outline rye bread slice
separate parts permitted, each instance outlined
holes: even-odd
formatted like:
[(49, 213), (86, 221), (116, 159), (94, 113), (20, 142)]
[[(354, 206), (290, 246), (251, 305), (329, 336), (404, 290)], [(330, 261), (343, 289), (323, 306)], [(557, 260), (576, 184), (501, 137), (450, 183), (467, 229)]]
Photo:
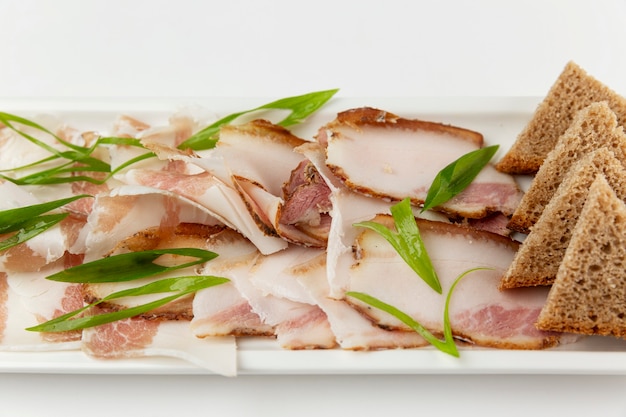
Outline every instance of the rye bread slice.
[(539, 218), (545, 207), (552, 198), (563, 178), (572, 165), (585, 155), (594, 150), (603, 147), (610, 149), (623, 164), (626, 160), (626, 136), (622, 127), (618, 125), (616, 116), (606, 102), (598, 102), (590, 105), (579, 112), (571, 125), (559, 139), (554, 149), (549, 153), (541, 167), (533, 179), (529, 188), (524, 195), (519, 205), (509, 221), (508, 228), (521, 233), (529, 233), (531, 228)]
[(603, 175), (598, 175), (591, 187), (585, 204), (546, 302), (538, 318), (536, 325), (541, 330), (575, 333), (589, 335), (610, 335), (622, 338), (626, 336), (626, 205), (617, 196)]
[(577, 64), (569, 61), (533, 114), (526, 126), (520, 133), (512, 147), (496, 165), (497, 170), (511, 174), (532, 174), (537, 172), (550, 151), (554, 148), (559, 138), (569, 127), (578, 111), (595, 102), (602, 101), (607, 101), (612, 110), (616, 113), (620, 125), (626, 123), (626, 99), (590, 75)]
[(598, 174), (603, 174), (620, 199), (626, 201), (626, 169), (610, 150), (603, 147), (588, 154), (574, 164), (568, 172), (547, 206), (516, 254), (510, 266), (501, 280), (500, 289), (506, 289), (541, 285), (543, 286), (552, 285), (571, 238), (572, 233), (582, 210), (590, 188)]

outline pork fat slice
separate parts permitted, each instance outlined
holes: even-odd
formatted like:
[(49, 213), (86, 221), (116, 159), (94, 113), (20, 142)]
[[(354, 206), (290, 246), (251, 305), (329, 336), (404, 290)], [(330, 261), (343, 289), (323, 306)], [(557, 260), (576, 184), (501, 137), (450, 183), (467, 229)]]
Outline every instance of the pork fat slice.
[[(543, 332), (536, 329), (534, 324), (546, 300), (548, 289), (539, 287), (527, 288), (514, 292), (502, 292), (498, 290), (499, 279), (512, 260), (518, 246), (516, 242), (500, 235), (446, 223), (417, 219), (421, 235), (443, 287), (443, 295), (436, 293), (418, 276), (411, 270), (392, 247), (376, 233), (369, 230), (363, 231), (355, 241), (355, 251), (352, 264), (340, 273), (348, 274), (350, 281), (349, 290), (367, 293), (402, 310), (433, 332), (442, 334), (445, 297), (456, 278), (465, 271), (474, 268), (490, 268), (472, 272), (463, 278), (454, 291), (449, 310), (451, 324), (454, 336), (482, 346), (523, 349), (537, 349), (559, 344), (560, 337), (558, 333)], [(369, 308), (355, 301), (363, 313), (382, 326), (393, 328), (407, 328), (393, 317), (377, 309)], [(393, 228), (393, 221), (390, 216), (380, 216), (375, 220)]]
[[(438, 172), (463, 155), (483, 146), (483, 136), (476, 132), (452, 126), (437, 123), (405, 119), (384, 111), (370, 108), (360, 108), (339, 113), (335, 120), (320, 129), (317, 140), (326, 146), (326, 163), (334, 174), (350, 189), (375, 197), (398, 200), (408, 197), (417, 205), (424, 202), (429, 187)], [(512, 176), (500, 173), (490, 164), (484, 168), (471, 185), (453, 199), (442, 205), (440, 209), (453, 215), (471, 218), (479, 218), (493, 212), (501, 212), (509, 216), (520, 201), (522, 194)]]

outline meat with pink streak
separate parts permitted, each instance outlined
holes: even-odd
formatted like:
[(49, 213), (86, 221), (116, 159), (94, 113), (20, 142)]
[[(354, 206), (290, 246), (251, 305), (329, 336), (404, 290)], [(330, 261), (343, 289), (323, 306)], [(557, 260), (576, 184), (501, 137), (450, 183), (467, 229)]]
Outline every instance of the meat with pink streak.
[(311, 226), (303, 228), (283, 219), (284, 210), (289, 210), (289, 201), (284, 197), (283, 186), (289, 180), (292, 170), (300, 164), (304, 158), (301, 154), (294, 152), (295, 148), (307, 142), (293, 135), (287, 130), (264, 120), (254, 120), (246, 124), (225, 126), (220, 130), (220, 139), (214, 150), (200, 158), (188, 158), (187, 162), (200, 166), (238, 191), (246, 206), (259, 228), (268, 234), (275, 234), (290, 242), (313, 247), (324, 247), (326, 238), (316, 233)]
[(171, 192), (177, 194), (202, 206), (217, 219), (233, 229), (238, 231), (249, 239), (258, 247), (261, 252), (266, 254), (275, 252), (283, 249), (287, 246), (287, 242), (277, 236), (269, 235), (259, 228), (239, 194), (236, 190), (218, 179), (207, 172), (191, 175), (176, 172), (133, 169), (124, 175), (124, 180), (129, 184), (141, 185)]
[(109, 253), (119, 242), (140, 231), (154, 227), (158, 227), (164, 231), (172, 231), (179, 223), (195, 223), (209, 226), (222, 224), (212, 213), (202, 206), (188, 199), (168, 191), (147, 187), (129, 185), (120, 187), (99, 195), (95, 199), (94, 208), (88, 219), (88, 225), (83, 229), (81, 239), (85, 247), (86, 261), (95, 260)]
[[(307, 246), (322, 248), (327, 245), (328, 235), (331, 222), (329, 214), (332, 208), (330, 198), (331, 190), (322, 177), (315, 166), (311, 161), (304, 159), (292, 170), (289, 180), (283, 185), (283, 198), (284, 202), (279, 213), (278, 228), (282, 236), (295, 243), (309, 242)], [(298, 232), (298, 237), (293, 237), (284, 231), (286, 229)]]
[[(415, 205), (423, 204), (428, 189), (439, 171), (463, 155), (480, 148), (483, 144), (482, 135), (469, 130), (437, 123), (405, 119), (381, 110), (369, 108), (360, 108), (339, 113), (336, 119), (320, 129), (317, 140), (326, 146), (326, 163), (334, 174), (349, 188), (364, 194), (398, 201), (410, 196)], [(491, 165), (487, 165), (479, 174), (472, 185), (454, 199), (442, 205), (438, 208), (452, 215), (464, 217), (479, 218), (494, 212), (501, 212), (510, 216), (521, 199), (522, 193), (512, 176), (500, 173)]]
[[(370, 220), (378, 214), (389, 214), (392, 203), (383, 199), (370, 197), (349, 189), (336, 177), (324, 163), (324, 150), (319, 144), (311, 143), (299, 147), (298, 151), (303, 153), (316, 168), (331, 191), (330, 200), (332, 204), (332, 208), (330, 212), (331, 222), (329, 229), (326, 260), (326, 270), (329, 287), (329, 296), (335, 298), (342, 298), (344, 293), (348, 286), (349, 280), (347, 274), (337, 273), (352, 265), (352, 247), (359, 230), (353, 227), (353, 223)], [(428, 211), (422, 214), (414, 207), (414, 213), (419, 216), (443, 221), (447, 221), (446, 217), (436, 212)]]
[(219, 254), (218, 258), (214, 259), (206, 264), (201, 273), (205, 275), (211, 275), (229, 278), (230, 282), (196, 292), (193, 302), (193, 318), (191, 322), (191, 328), (196, 336), (201, 337), (220, 335), (274, 335), (274, 326), (264, 322), (260, 316), (255, 312), (249, 301), (245, 298), (232, 278), (238, 275), (246, 276), (259, 254), (254, 245), (235, 232), (226, 229), (221, 233), (207, 239), (205, 248)]
[(154, 321), (132, 318), (83, 330), (82, 350), (92, 357), (99, 359), (114, 359), (158, 356), (180, 359), (196, 365), (206, 370), (225, 376), (235, 376), (237, 372), (237, 355), (235, 338), (230, 336), (199, 338), (195, 337), (189, 330), (189, 323), (185, 321)]
[(0, 286), (2, 295), (0, 301), (0, 330), (0, 350), (17, 351), (36, 351), (73, 350), (80, 346), (80, 332), (48, 333), (33, 332), (24, 330), (28, 327), (34, 326), (82, 306), (82, 292), (77, 284), (60, 283), (46, 280), (46, 276), (61, 270), (64, 262), (58, 262), (53, 265), (48, 265), (38, 272), (0, 272)]
[[(23, 243), (0, 253), (0, 271), (35, 271), (62, 258), (66, 252), (72, 249), (77, 240), (76, 229), (81, 229), (84, 224), (84, 219), (73, 216), (64, 221), (65, 228), (58, 225), (53, 227)], [(44, 202), (36, 197), (26, 189), (7, 181), (0, 180), (0, 210), (14, 209)]]
[[(281, 346), (292, 349), (298, 349), (316, 347), (334, 347), (334, 336), (316, 305), (293, 300), (283, 297), (281, 293), (268, 292), (256, 286), (252, 277), (274, 275), (289, 275), (288, 269), (301, 260), (301, 253), (297, 247), (294, 252), (289, 249), (270, 255), (261, 255), (251, 243), (235, 232), (226, 230), (208, 240), (207, 248), (221, 255), (205, 265), (202, 274), (222, 276), (229, 278), (238, 292), (265, 325), (271, 326)], [(197, 323), (206, 323), (208, 318), (210, 322), (216, 324), (215, 313), (224, 310), (224, 297), (208, 288), (197, 294), (194, 300), (194, 318), (191, 325), (196, 329), (200, 328)], [(233, 301), (237, 300), (236, 293), (229, 296)], [(205, 334), (195, 330), (197, 335)], [(215, 300), (218, 296), (222, 300)]]
[[(566, 335), (539, 331), (534, 327), (534, 323), (545, 302), (548, 290), (544, 288), (525, 288), (515, 292), (502, 292), (498, 290), (498, 283), (502, 274), (511, 262), (519, 244), (503, 236), (456, 225), (417, 219), (422, 238), (443, 286), (443, 295), (437, 293), (409, 268), (396, 252), (380, 235), (368, 230), (362, 232), (356, 240), (352, 265), (341, 273), (349, 274), (349, 290), (367, 293), (402, 310), (433, 332), (442, 333), (445, 297), (455, 279), (465, 271), (474, 268), (489, 268), (472, 272), (462, 279), (453, 293), (449, 311), (451, 324), (454, 335), (459, 338), (481, 346), (518, 349), (535, 349), (548, 347), (573, 341)], [(390, 315), (379, 310), (367, 308), (359, 302), (350, 299), (362, 312), (380, 325), (395, 328), (407, 327)], [(375, 220), (392, 228), (394, 223), (389, 216), (380, 216)]]
[(413, 331), (397, 330), (386, 330), (376, 324), (343, 300), (334, 299), (329, 297), (329, 288), (326, 274), (325, 257), (322, 255), (299, 267), (308, 273), (298, 275), (297, 279), (303, 288), (325, 314), (337, 342), (341, 348), (351, 350), (364, 350), (423, 347), (429, 344), (422, 337)]
[(268, 256), (259, 256), (254, 263), (246, 276), (235, 277), (236, 284), (265, 322), (276, 326), (276, 336), (281, 346), (291, 349), (328, 348), (335, 346), (335, 338), (326, 319), (325, 314), (310, 296), (302, 288), (297, 282), (297, 278), (308, 273), (308, 261), (320, 255), (324, 252), (293, 245), (282, 251)]

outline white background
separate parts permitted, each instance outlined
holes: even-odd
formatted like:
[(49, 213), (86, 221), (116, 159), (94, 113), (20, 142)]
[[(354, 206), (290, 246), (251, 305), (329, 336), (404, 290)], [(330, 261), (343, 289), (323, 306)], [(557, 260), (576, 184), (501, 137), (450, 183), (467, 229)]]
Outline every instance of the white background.
[[(568, 60), (573, 60), (617, 92), (626, 95), (626, 1), (406, 1), (261, 1), (140, 1), (0, 0), (0, 98), (201, 97), (254, 97), (275, 98), (338, 86), (343, 97), (506, 96), (543, 96)], [(0, 414), (8, 416), (128, 415), (163, 416), (201, 414), (267, 416), (296, 415), (419, 415), (424, 413), (521, 416), (525, 415), (626, 416), (626, 377), (616, 376), (259, 376), (230, 379), (207, 376), (146, 376), (1, 374), (0, 379)]]

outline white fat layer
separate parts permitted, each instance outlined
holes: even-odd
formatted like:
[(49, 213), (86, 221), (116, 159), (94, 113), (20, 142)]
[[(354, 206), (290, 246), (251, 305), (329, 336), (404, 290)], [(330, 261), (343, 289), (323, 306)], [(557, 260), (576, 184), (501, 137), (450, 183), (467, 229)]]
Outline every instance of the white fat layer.
[(128, 348), (116, 351), (95, 351), (91, 349), (90, 340), (98, 336), (98, 328), (86, 329), (83, 333), (83, 351), (92, 356), (102, 358), (123, 358), (149, 356), (177, 358), (199, 366), (199, 367), (223, 376), (237, 376), (237, 352), (235, 338), (230, 336), (202, 338), (197, 338), (190, 332), (188, 322), (182, 321), (164, 321), (159, 323), (156, 334), (147, 345)]
[(53, 227), (32, 238), (25, 243), (33, 252), (35, 254), (45, 259), (47, 264), (60, 259), (68, 248), (68, 242), (60, 227)]
[(282, 196), (281, 187), (289, 178), (291, 172), (303, 158), (300, 154), (294, 152), (293, 146), (289, 142), (269, 138), (262, 134), (244, 134), (235, 129), (228, 129), (222, 132), (216, 149), (232, 175), (243, 177), (257, 183), (274, 196)]
[(357, 131), (340, 128), (338, 134), (333, 134), (328, 142), (326, 162), (330, 165), (340, 167), (352, 183), (362, 186), (384, 195), (389, 195), (399, 199), (409, 196), (423, 198), (428, 187), (438, 172), (451, 162), (470, 151), (478, 149), (476, 144), (448, 134), (440, 134), (432, 132), (368, 127)]
[(330, 290), (326, 276), (326, 269), (323, 264), (313, 260), (308, 273), (298, 276), (297, 280), (327, 316), (331, 329), (341, 347), (345, 349), (365, 349), (411, 347), (425, 346), (427, 342), (415, 332), (393, 331), (384, 330), (374, 324), (344, 301), (331, 298), (328, 295)]
[[(515, 250), (496, 241), (485, 239), (468, 240), (468, 236), (460, 234), (437, 233), (422, 229), (421, 235), (434, 267), (438, 273), (444, 295), (438, 294), (421, 279), (380, 236), (370, 231), (365, 231), (359, 241), (359, 252), (363, 255), (358, 261), (354, 259), (349, 268), (340, 272), (349, 275), (350, 283), (349, 289), (369, 294), (390, 304), (410, 315), (426, 327), (439, 331), (443, 329), (443, 315), (445, 298), (452, 284), (459, 275), (472, 268), (486, 267), (492, 269), (475, 271), (463, 278), (454, 291), (450, 305), (450, 317), (461, 316), (477, 311), (487, 306), (499, 306), (505, 311), (541, 309), (547, 296), (548, 289), (537, 287), (514, 292), (500, 291), (498, 285), (503, 272), (512, 261)], [(397, 319), (381, 312), (374, 315), (383, 324), (404, 327)]]
[[(143, 186), (127, 185), (112, 190), (107, 194), (100, 194), (96, 198), (93, 210), (88, 219), (88, 227), (84, 228), (82, 238), (87, 248), (87, 257), (86, 261), (96, 259), (103, 256), (115, 247), (117, 243), (138, 232), (149, 228), (161, 226), (168, 221), (170, 226), (182, 222), (214, 225), (222, 223), (202, 206), (176, 194), (166, 191)], [(117, 213), (114, 219), (105, 220), (106, 225), (110, 223), (111, 227), (103, 228), (102, 224), (103, 218), (109, 218), (112, 212), (111, 206), (114, 202), (116, 206), (122, 205), (123, 211)]]

